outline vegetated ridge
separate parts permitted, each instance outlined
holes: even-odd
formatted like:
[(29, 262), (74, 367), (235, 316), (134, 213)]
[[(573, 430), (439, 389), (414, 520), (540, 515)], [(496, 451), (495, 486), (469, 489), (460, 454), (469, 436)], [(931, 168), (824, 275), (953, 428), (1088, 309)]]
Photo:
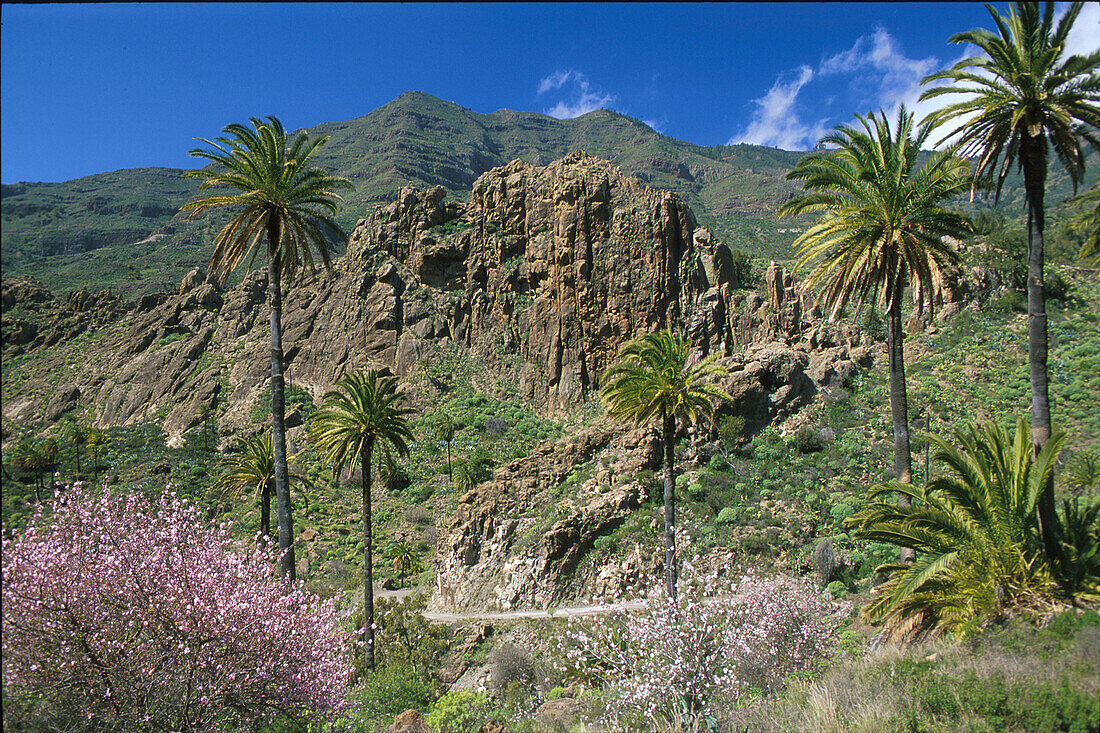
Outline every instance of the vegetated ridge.
[[(477, 177), (515, 159), (541, 166), (579, 149), (610, 160), (626, 173), (655, 188), (674, 192), (694, 211), (701, 224), (735, 247), (768, 259), (787, 260), (799, 222), (776, 223), (775, 211), (798, 189), (783, 177), (803, 154), (754, 145), (700, 146), (661, 135), (638, 120), (605, 109), (562, 121), (542, 114), (503, 110), (483, 115), (421, 92), (409, 92), (360, 118), (310, 127), (307, 132), (332, 136), (315, 161), (332, 173), (350, 178), (355, 186), (338, 218), (347, 229), (407, 184), (422, 188), (442, 186), (453, 199), (466, 200)], [(222, 221), (216, 216), (187, 222), (178, 209), (197, 193), (197, 183), (180, 178), (181, 171), (167, 168), (122, 169), (59, 183), (6, 183), (1, 190), (3, 268), (8, 275), (30, 274), (60, 292), (87, 286), (94, 290), (110, 287), (131, 298), (178, 283), (187, 270), (206, 265), (208, 244)], [(1068, 180), (1052, 170), (1048, 198), (1052, 208), (1072, 192)], [(1001, 199), (1012, 216), (1022, 211), (1022, 189), (1012, 177)]]

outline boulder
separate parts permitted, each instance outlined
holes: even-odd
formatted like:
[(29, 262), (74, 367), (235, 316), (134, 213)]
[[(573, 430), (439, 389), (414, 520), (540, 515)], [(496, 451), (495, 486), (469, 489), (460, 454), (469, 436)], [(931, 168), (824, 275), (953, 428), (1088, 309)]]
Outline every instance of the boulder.
[(578, 716), (584, 711), (584, 703), (574, 698), (563, 697), (553, 700), (548, 700), (538, 707), (534, 716), (536, 722), (550, 730), (571, 730)]
[(432, 733), (426, 722), (422, 714), (415, 710), (409, 709), (397, 715), (393, 722), (387, 730), (388, 733)]
[(51, 422), (55, 422), (60, 419), (64, 413), (76, 407), (81, 397), (80, 389), (74, 385), (59, 386), (50, 399), (45, 412), (46, 419)]

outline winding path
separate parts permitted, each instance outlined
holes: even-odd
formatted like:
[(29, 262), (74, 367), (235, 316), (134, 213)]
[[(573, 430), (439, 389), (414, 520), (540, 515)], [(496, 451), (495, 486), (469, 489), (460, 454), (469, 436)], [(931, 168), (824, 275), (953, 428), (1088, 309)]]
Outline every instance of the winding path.
[[(544, 610), (528, 609), (510, 611), (453, 613), (447, 612), (425, 611), (421, 613), (427, 620), (443, 623), (455, 623), (473, 620), (498, 621), (526, 618), (567, 618), (571, 616), (603, 615), (622, 610), (631, 610), (643, 607), (645, 600), (635, 600), (628, 602), (574, 606), (566, 606)], [(402, 589), (400, 590), (384, 590), (376, 592), (376, 597), (394, 598), (400, 600), (414, 593), (422, 591), (419, 589)]]

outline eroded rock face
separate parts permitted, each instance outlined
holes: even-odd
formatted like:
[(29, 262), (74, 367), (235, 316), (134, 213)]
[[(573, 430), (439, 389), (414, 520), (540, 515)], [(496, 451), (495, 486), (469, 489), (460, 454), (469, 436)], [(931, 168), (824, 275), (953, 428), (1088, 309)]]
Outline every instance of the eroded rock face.
[[(536, 449), (532, 454), (498, 469), (491, 480), (461, 496), (458, 509), (438, 542), (437, 586), (429, 607), (445, 610), (472, 608), (536, 608), (558, 604), (583, 592), (588, 583), (580, 576), (575, 584), (562, 581), (572, 576), (583, 556), (592, 549), (595, 539), (616, 529), (643, 501), (643, 488), (635, 481), (617, 482), (613, 477), (632, 476), (640, 469), (660, 460), (656, 436), (644, 429), (628, 432), (611, 428), (592, 428)], [(558, 491), (568, 475), (599, 457), (607, 457), (607, 464), (566, 492)], [(540, 509), (555, 501), (559, 516), (546, 527)]]
[[(286, 285), (282, 322), (287, 381), (318, 399), (343, 375), (371, 365), (405, 376), (442, 346), (457, 345), (477, 352), (492, 372), (513, 377), (526, 400), (544, 412), (565, 411), (597, 397), (600, 377), (625, 341), (668, 325), (685, 327), (702, 353), (728, 356), (736, 410), (747, 415), (750, 430), (795, 409), (813, 395), (813, 384), (847, 369), (833, 366), (863, 341), (860, 335), (807, 321), (813, 314), (782, 267), (772, 266), (765, 275), (763, 296), (733, 289), (731, 251), (695, 223), (693, 214), (673, 195), (651, 191), (602, 160), (578, 152), (542, 168), (517, 161), (479, 177), (468, 204), (445, 202), (442, 189), (419, 192), (409, 188), (354, 229), (346, 256), (335, 261), (333, 271)], [(4, 281), (5, 312), (17, 302), (58, 311), (52, 320), (4, 318), (4, 359), (22, 353), (50, 355), (80, 334), (93, 336), (66, 353), (64, 380), (44, 372), (5, 393), (5, 424), (44, 424), (80, 403), (92, 407), (99, 426), (128, 425), (156, 418), (173, 441), (197, 423), (200, 406), (215, 407), (223, 436), (259, 429), (255, 414), (269, 382), (269, 329), (265, 271), (255, 271), (226, 291), (197, 272), (188, 273), (176, 292), (145, 297), (128, 307), (107, 293), (76, 292), (61, 303), (31, 281)], [(823, 362), (817, 351), (841, 349)]]
[[(416, 282), (446, 296), (436, 302), (442, 322), (423, 326), (413, 335), (440, 334), (478, 352), (495, 368), (505, 369), (518, 361), (517, 376), (524, 398), (552, 409), (566, 409), (593, 398), (601, 376), (625, 341), (669, 325), (686, 326), (704, 352), (732, 353), (735, 347), (731, 252), (696, 225), (693, 214), (675, 196), (651, 191), (601, 159), (577, 153), (542, 168), (516, 161), (479, 177), (468, 205), (443, 204), (441, 188), (421, 194), (404, 188), (397, 200), (357, 226), (348, 251), (364, 259), (381, 250), (403, 263)], [(750, 318), (753, 333), (759, 324)]]

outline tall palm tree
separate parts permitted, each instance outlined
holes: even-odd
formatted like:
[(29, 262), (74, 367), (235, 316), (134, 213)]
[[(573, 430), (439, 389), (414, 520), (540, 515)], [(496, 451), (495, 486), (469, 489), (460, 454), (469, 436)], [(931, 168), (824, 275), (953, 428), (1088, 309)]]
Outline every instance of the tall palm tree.
[[(1023, 172), (1028, 212), (1028, 253), (1027, 282), (1029, 329), (1029, 367), (1031, 386), (1032, 441), (1036, 455), (1050, 439), (1052, 428), (1048, 390), (1048, 346), (1044, 283), (1044, 189), (1051, 148), (1077, 187), (1086, 172), (1081, 138), (1100, 148), (1100, 122), (1100, 49), (1086, 56), (1065, 54), (1066, 40), (1083, 4), (1075, 2), (1054, 27), (1054, 3), (1047, 3), (1042, 13), (1037, 3), (1017, 3), (1005, 18), (988, 5), (998, 33), (977, 29), (951, 36), (950, 42), (974, 44), (982, 54), (962, 60), (950, 68), (927, 76), (922, 83), (945, 79), (952, 83), (925, 90), (922, 100), (955, 94), (965, 97), (931, 113), (926, 120), (934, 127), (953, 125), (947, 136), (957, 135), (961, 154), (977, 156), (975, 185), (995, 186), (997, 197), (1014, 162)], [(1054, 483), (1052, 474), (1039, 503), (1045, 550), (1052, 558), (1056, 553)]]
[(282, 304), (281, 283), (304, 269), (315, 272), (313, 250), (317, 251), (326, 268), (330, 268), (329, 237), (345, 243), (348, 238), (333, 218), (342, 199), (333, 189), (352, 187), (349, 181), (329, 175), (321, 169), (307, 167), (312, 155), (329, 139), (325, 136), (310, 139), (300, 132), (291, 142), (278, 119), (269, 116), (266, 122), (252, 117), (252, 128), (236, 123), (224, 127), (225, 136), (212, 141), (198, 138), (214, 149), (193, 149), (189, 155), (212, 161), (216, 165), (184, 174), (202, 180), (200, 191), (216, 188), (223, 192), (184, 205), (194, 216), (217, 207), (227, 206), (242, 209), (217, 235), (210, 269), (222, 281), (251, 253), (250, 264), (261, 252), (261, 241), (266, 241), (270, 318), (273, 445), (281, 575), (294, 579), (295, 571), (285, 432), (285, 392), (281, 320)]
[[(1040, 604), (1057, 594), (1051, 565), (1044, 559), (1036, 509), (1040, 493), (1053, 467), (1064, 436), (1056, 433), (1036, 458), (1032, 450), (1027, 423), (1020, 417), (1014, 434), (997, 424), (966, 425), (955, 431), (955, 443), (935, 435), (927, 436), (936, 449), (933, 459), (943, 463), (948, 471), (922, 487), (898, 481), (874, 486), (865, 507), (846, 521), (857, 537), (917, 549), (916, 562), (885, 564), (877, 570), (893, 574), (878, 590), (864, 612), (872, 619), (884, 618), (892, 624), (931, 613), (937, 622), (951, 629), (983, 617), (995, 616), (1012, 607)], [(900, 506), (885, 499), (896, 491), (913, 498), (911, 506)]]
[(314, 417), (310, 432), (315, 446), (332, 465), (337, 476), (344, 466), (360, 461), (362, 473), (362, 501), (364, 560), (364, 618), (365, 668), (371, 671), (374, 666), (374, 637), (373, 570), (371, 497), (372, 455), (376, 447), (388, 444), (401, 456), (409, 455), (408, 442), (414, 438), (405, 416), (414, 410), (397, 404), (403, 395), (397, 391), (397, 377), (382, 377), (376, 369), (363, 373), (348, 375), (337, 382), (336, 388), (325, 395), (321, 410)]
[(675, 603), (677, 581), (675, 540), (674, 461), (675, 436), (679, 427), (693, 424), (705, 417), (711, 417), (715, 408), (711, 400), (732, 399), (712, 381), (725, 371), (715, 361), (717, 357), (713, 355), (696, 364), (688, 364), (692, 345), (679, 331), (665, 329), (628, 342), (622, 346), (618, 354), (618, 361), (605, 372), (600, 393), (611, 418), (630, 421), (639, 426), (655, 421), (659, 423), (663, 443), (664, 467), (664, 514), (665, 582), (668, 598)]
[[(262, 436), (257, 435), (240, 441), (237, 450), (224, 457), (218, 464), (217, 469), (220, 474), (212, 488), (222, 492), (222, 502), (231, 502), (247, 491), (255, 491), (261, 502), (260, 536), (262, 541), (271, 536), (270, 511), (271, 498), (275, 491), (275, 466), (272, 435), (268, 433)], [(289, 480), (310, 486), (309, 480), (300, 474), (288, 473)]]
[(947, 151), (934, 154), (918, 169), (917, 158), (931, 131), (926, 125), (914, 130), (913, 116), (902, 106), (893, 130), (885, 114), (856, 115), (862, 129), (842, 124), (821, 141), (836, 148), (804, 156), (786, 178), (803, 181), (805, 193), (792, 199), (779, 210), (781, 217), (821, 211), (821, 218), (796, 240), (800, 256), (798, 267), (814, 264), (806, 284), (823, 286), (817, 298), (836, 316), (851, 300), (858, 304), (883, 302), (888, 327), (889, 379), (894, 442), (895, 475), (902, 483), (911, 481), (911, 461), (902, 326), (902, 303), (906, 286), (912, 287), (912, 298), (918, 312), (934, 307), (959, 260), (947, 237), (961, 237), (973, 230), (965, 216), (942, 209), (942, 204), (968, 187), (968, 165)]
[(443, 413), (439, 420), (436, 431), (436, 436), (446, 442), (448, 466), (448, 480), (453, 482), (453, 475), (451, 449), (457, 427), (455, 420), (449, 413)]

